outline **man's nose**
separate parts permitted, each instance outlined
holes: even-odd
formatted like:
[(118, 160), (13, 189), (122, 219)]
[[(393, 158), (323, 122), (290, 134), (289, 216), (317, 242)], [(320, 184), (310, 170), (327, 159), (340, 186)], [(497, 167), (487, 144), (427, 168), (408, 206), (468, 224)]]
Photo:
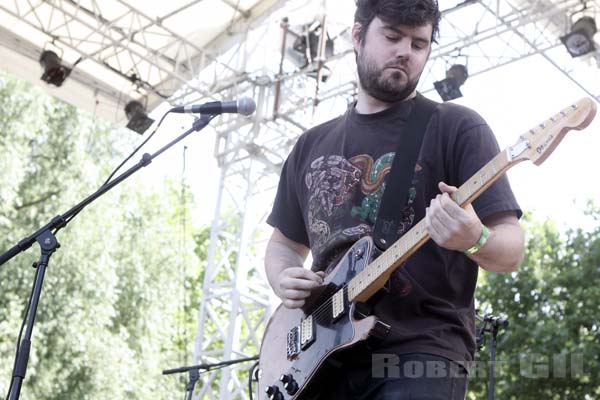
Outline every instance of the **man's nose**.
[(409, 40), (401, 40), (396, 44), (395, 53), (395, 57), (408, 60), (410, 56), (412, 53), (412, 49), (411, 44)]

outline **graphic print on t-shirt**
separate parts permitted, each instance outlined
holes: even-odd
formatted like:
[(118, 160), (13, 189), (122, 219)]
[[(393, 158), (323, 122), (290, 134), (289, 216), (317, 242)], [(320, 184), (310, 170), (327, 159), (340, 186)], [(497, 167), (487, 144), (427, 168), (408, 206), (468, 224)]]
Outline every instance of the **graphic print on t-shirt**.
[[(395, 153), (389, 152), (375, 160), (369, 155), (361, 154), (348, 159), (338, 155), (321, 156), (311, 162), (309, 169), (304, 178), (308, 196), (307, 209), (307, 225), (315, 264), (332, 267), (329, 262), (342, 251), (361, 237), (371, 234), (385, 186), (385, 179), (391, 168)], [(414, 176), (398, 233), (402, 234), (413, 223), (415, 214), (412, 204), (416, 196), (416, 186), (421, 168), (417, 163)]]
[(352, 217), (358, 215), (364, 220), (368, 221), (374, 225), (376, 220), (378, 210), (385, 186), (384, 179), (391, 169), (392, 162), (394, 158), (395, 153), (391, 152), (385, 154), (374, 162), (373, 158), (368, 155), (361, 155), (350, 158), (350, 162), (359, 167), (362, 172), (361, 187), (361, 191), (365, 196), (360, 207), (356, 206), (352, 208), (351, 213)]

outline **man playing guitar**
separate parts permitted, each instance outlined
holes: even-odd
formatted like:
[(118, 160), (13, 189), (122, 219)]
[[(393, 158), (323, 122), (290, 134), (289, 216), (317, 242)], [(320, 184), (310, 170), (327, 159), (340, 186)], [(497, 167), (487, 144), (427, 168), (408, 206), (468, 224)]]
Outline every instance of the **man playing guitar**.
[[(403, 267), (394, 271), (386, 285), (387, 290), (372, 306), (372, 313), (390, 326), (389, 333), (379, 341), (369, 341), (344, 351), (336, 357), (339, 374), (324, 381), (315, 397), (327, 399), (465, 399), (467, 376), (461, 364), (473, 361), (475, 349), (474, 328), (474, 293), (479, 266), (492, 272), (513, 272), (523, 260), (524, 236), (518, 220), (521, 214), (506, 177), (500, 178), (469, 206), (462, 208), (449, 197), (462, 184), (500, 151), (493, 134), (483, 119), (473, 110), (451, 103), (438, 104), (425, 130), (406, 204), (398, 204), (403, 210), (398, 237), (423, 218), (431, 239), (411, 256)], [(408, 118), (418, 96), (416, 87), (438, 33), (440, 11), (436, 0), (358, 0), (352, 34), (356, 56), (359, 86), (357, 102), (343, 115), (309, 130), (300, 137), (284, 165), (273, 209), (267, 221), (275, 228), (266, 250), (265, 267), (270, 285), (285, 307), (292, 309), (301, 308), (348, 248), (361, 237), (371, 235), (388, 173)], [(309, 271), (302, 266), (310, 250), (314, 263)]]

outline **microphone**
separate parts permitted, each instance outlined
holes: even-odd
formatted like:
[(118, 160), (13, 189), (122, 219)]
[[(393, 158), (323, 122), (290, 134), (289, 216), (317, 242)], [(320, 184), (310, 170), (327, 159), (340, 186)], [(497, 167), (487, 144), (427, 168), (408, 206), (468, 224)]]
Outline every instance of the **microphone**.
[(244, 97), (237, 100), (220, 102), (220, 101), (204, 103), (205, 104), (176, 107), (171, 109), (171, 112), (178, 113), (196, 113), (214, 115), (218, 115), (224, 113), (238, 113), (247, 116), (252, 114), (256, 108), (256, 104), (252, 98), (248, 97)]

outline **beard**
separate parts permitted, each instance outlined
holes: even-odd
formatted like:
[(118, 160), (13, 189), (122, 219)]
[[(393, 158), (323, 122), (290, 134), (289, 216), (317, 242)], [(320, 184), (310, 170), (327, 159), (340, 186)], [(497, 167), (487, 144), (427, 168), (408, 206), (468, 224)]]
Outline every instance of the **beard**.
[(391, 103), (400, 101), (406, 99), (417, 87), (420, 75), (416, 78), (412, 80), (409, 79), (407, 73), (407, 81), (402, 83), (402, 71), (395, 71), (387, 77), (384, 76), (384, 71), (386, 67), (397, 66), (400, 62), (388, 62), (383, 68), (379, 69), (375, 64), (371, 58), (366, 55), (363, 47), (362, 54), (357, 55), (357, 69), (360, 83), (363, 89), (371, 96), (381, 101)]

